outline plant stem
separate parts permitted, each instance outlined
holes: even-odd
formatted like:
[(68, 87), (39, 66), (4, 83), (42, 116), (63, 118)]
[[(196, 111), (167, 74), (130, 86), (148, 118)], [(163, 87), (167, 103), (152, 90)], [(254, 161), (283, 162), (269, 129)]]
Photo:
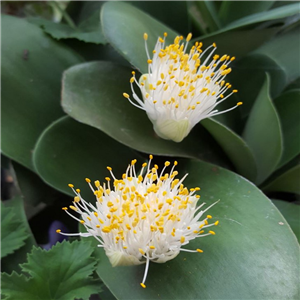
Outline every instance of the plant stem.
[(58, 3), (55, 1), (51, 1), (50, 3), (60, 12), (67, 23), (70, 27), (76, 30), (77, 30), (77, 27), (71, 18), (67, 13), (65, 10), (60, 7), (59, 3)]

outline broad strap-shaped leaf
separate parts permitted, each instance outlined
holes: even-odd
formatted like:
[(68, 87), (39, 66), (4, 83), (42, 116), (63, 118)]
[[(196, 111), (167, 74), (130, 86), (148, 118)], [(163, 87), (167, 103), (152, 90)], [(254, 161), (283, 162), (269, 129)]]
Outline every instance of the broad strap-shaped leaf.
[(172, 30), (166, 26), (140, 10), (126, 3), (117, 1), (118, 2), (107, 2), (103, 5), (101, 13), (102, 30), (106, 38), (113, 47), (122, 55), (135, 67), (143, 73), (147, 73), (148, 68), (146, 51), (145, 48), (145, 43), (143, 37), (144, 33), (148, 33), (148, 46), (150, 53), (154, 48), (155, 44), (159, 36), (163, 36), (164, 32), (168, 33), (167, 42), (173, 41), (177, 34)]
[(274, 191), (279, 192), (287, 192), (300, 194), (300, 186), (299, 182), (300, 174), (300, 164), (298, 164), (293, 167), (287, 170), (281, 174), (276, 176), (274, 180), (273, 175), (272, 177), (273, 181), (266, 183), (266, 185), (262, 189), (266, 192)]
[(272, 6), (275, 1), (240, 1), (222, 1), (218, 15), (222, 24), (226, 25), (227, 24), (237, 20), (254, 14), (263, 12), (267, 10)]
[(63, 80), (62, 106), (67, 114), (79, 121), (97, 128), (119, 142), (139, 151), (152, 154), (185, 157), (192, 157), (212, 161), (218, 164), (223, 164), (223, 156), (219, 149), (217, 144), (201, 125), (196, 126), (189, 135), (181, 143), (177, 143), (159, 138), (155, 135), (152, 124), (145, 112), (135, 107), (131, 104), (122, 96), (123, 92), (130, 92), (129, 80), (130, 76), (130, 69), (113, 64), (109, 62), (92, 62), (79, 65), (71, 68), (65, 72)]
[(3, 31), (2, 38), (2, 54), (3, 58), (1, 71), (2, 75), (2, 152), (7, 156), (15, 160), (28, 168), (33, 169), (31, 158), (32, 150), (37, 139), (41, 133), (48, 125), (59, 117), (63, 115), (60, 105), (60, 92), (62, 72), (67, 68), (82, 61), (80, 57), (70, 49), (58, 44), (49, 37), (46, 36), (41, 29), (23, 19), (13, 17), (6, 15), (2, 15), (2, 27)]
[(179, 161), (179, 176), (189, 173), (184, 183), (189, 187), (200, 186), (201, 201), (205, 202), (209, 205), (220, 200), (210, 211), (215, 220), (219, 220), (220, 224), (215, 230), (216, 236), (196, 239), (187, 245), (186, 249), (195, 249), (201, 247), (205, 253), (181, 253), (174, 259), (163, 264), (150, 263), (146, 289), (141, 288), (139, 284), (144, 272), (144, 266), (118, 267), (112, 268), (103, 250), (99, 250), (95, 252), (100, 262), (97, 269), (98, 274), (117, 299), (230, 299), (296, 299), (299, 292), (298, 279), (298, 272), (299, 246), (292, 231), (282, 216), (267, 197), (252, 184), (238, 175), (208, 163), (189, 160)]
[(300, 205), (298, 204), (276, 199), (272, 199), (272, 201), (285, 218), (296, 236), (298, 240), (299, 243), (300, 241), (300, 217), (299, 219), (300, 211)]
[(217, 31), (220, 27), (221, 29), (221, 23), (217, 15), (217, 11), (215, 2), (209, 1), (193, 1), (189, 11), (190, 14), (198, 28), (200, 30), (204, 33), (208, 33), (210, 32)]
[(300, 132), (300, 89), (296, 90), (291, 90), (283, 94), (279, 97), (274, 100), (274, 103), (278, 113), (281, 122), (283, 135), (283, 140), (284, 144), (283, 153), (280, 163), (278, 167), (279, 168), (291, 160), (300, 153), (300, 144), (299, 140)]
[(244, 140), (238, 135), (229, 128), (214, 119), (210, 118), (211, 119), (204, 119), (201, 123), (210, 133), (216, 140), (230, 159), (234, 165), (238, 173), (252, 181), (256, 180), (257, 173), (256, 162), (253, 154), (251, 150)]
[(25, 203), (33, 206), (34, 207), (43, 202), (49, 204), (53, 203), (55, 199), (59, 196), (59, 193), (46, 184), (41, 179), (37, 174), (17, 163), (13, 161), (12, 165), (15, 173), (16, 181), (15, 183), (18, 187), (21, 193), (24, 198)]
[[(265, 44), (254, 52), (255, 53), (262, 54), (266, 55), (275, 61), (280, 68), (284, 70), (287, 79), (287, 83), (291, 83), (300, 76), (300, 67), (299, 69), (300, 62), (300, 58), (299, 54), (300, 50), (299, 35), (299, 25), (294, 29), (286, 33), (283, 33), (277, 37)], [(297, 5), (298, 13), (300, 13), (300, 2), (291, 5)], [(297, 13), (297, 10), (294, 12)]]
[(234, 88), (238, 89), (239, 92), (234, 95), (237, 99), (237, 102), (242, 100), (243, 104), (239, 109), (244, 118), (248, 116), (255, 102), (265, 81), (266, 72), (271, 76), (270, 85), (270, 94), (272, 98), (277, 97), (284, 89), (287, 83), (286, 75), (283, 69), (272, 59), (266, 55), (258, 54), (251, 54), (240, 60), (232, 67), (233, 71), (228, 75), (229, 79), (228, 80)]
[[(1, 240), (1, 268), (3, 272), (10, 272), (19, 270), (19, 264), (25, 262), (27, 254), (36, 243), (28, 223), (25, 213), (23, 199), (19, 196), (14, 197), (14, 198), (1, 203), (2, 208), (1, 212), (2, 216), (2, 222), (1, 231), (2, 235)], [(5, 257), (4, 256), (9, 253), (11, 253)]]
[(19, 219), (13, 207), (5, 207), (1, 201), (1, 258), (2, 258), (14, 252), (18, 249), (25, 245), (25, 241), (29, 236), (28, 232), (27, 232), (25, 227), (24, 227), (21, 219)]
[[(207, 47), (215, 42), (217, 46), (217, 53), (221, 55), (227, 54), (231, 56), (236, 56), (237, 60), (241, 58), (252, 51), (256, 49), (274, 36), (278, 30), (277, 26), (272, 28), (266, 28), (255, 31), (247, 29), (243, 30), (233, 30), (225, 31), (221, 30), (202, 36), (193, 39), (191, 43), (198, 41), (203, 42), (204, 46)], [(235, 68), (233, 68), (233, 72), (235, 72)]]
[[(22, 274), (18, 274), (14, 272), (10, 275), (6, 273), (2, 274), (2, 293), (8, 297), (7, 300), (18, 299), (37, 299), (42, 300), (46, 299), (61, 300), (82, 299), (89, 299), (90, 295), (101, 291), (100, 281), (93, 279), (91, 275), (95, 269), (96, 261), (91, 256), (93, 249), (89, 244), (80, 243), (79, 241), (70, 242), (64, 241), (53, 246), (51, 250), (47, 251), (40, 248), (33, 248), (32, 252), (28, 255), (28, 262), (22, 265)], [(29, 274), (29, 277), (24, 276), (23, 273)]]
[(244, 130), (243, 137), (253, 152), (257, 163), (257, 167), (258, 175), (256, 181), (257, 184), (262, 183), (275, 169), (281, 158), (283, 145), (282, 140), (282, 135), (280, 121), (278, 115), (269, 95), (270, 83), (270, 79), (267, 75), (265, 82), (253, 106)]
[(223, 29), (226, 30), (230, 30), (245, 26), (251, 25), (252, 24), (259, 23), (272, 20), (280, 19), (295, 15), (299, 13), (300, 8), (300, 4), (298, 3), (295, 3), (291, 4), (280, 7), (275, 8), (270, 10), (266, 12), (262, 12), (250, 15), (231, 23)]
[(47, 33), (57, 40), (74, 38), (87, 43), (102, 44), (106, 44), (106, 41), (104, 37), (101, 29), (100, 20), (100, 11), (99, 9), (96, 11), (85, 20), (78, 24), (77, 28), (72, 28), (70, 25), (62, 23), (56, 23), (45, 19), (37, 18), (30, 18), (29, 20), (30, 22), (39, 26)]
[(67, 116), (56, 121), (46, 129), (39, 139), (35, 148), (33, 158), (36, 170), (40, 177), (51, 186), (58, 190), (70, 195), (74, 196), (73, 192), (68, 186), (69, 183), (74, 184), (76, 188), (80, 188), (83, 196), (92, 197), (89, 199), (94, 199), (94, 195), (92, 194), (88, 185), (84, 179), (87, 177), (94, 181), (97, 180), (103, 181), (109, 174), (106, 168), (109, 162), (114, 170), (114, 173), (120, 176), (126, 168), (128, 162), (135, 158), (139, 158), (139, 155), (130, 149), (120, 144), (102, 132), (89, 126), (79, 123)]

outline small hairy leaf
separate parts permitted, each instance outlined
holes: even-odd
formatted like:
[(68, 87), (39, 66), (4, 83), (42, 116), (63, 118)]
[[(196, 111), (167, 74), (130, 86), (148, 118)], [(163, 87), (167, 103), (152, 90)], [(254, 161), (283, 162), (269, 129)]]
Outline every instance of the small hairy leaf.
[(1, 202), (1, 258), (2, 258), (12, 253), (18, 249), (25, 245), (25, 241), (29, 235), (26, 231), (26, 228), (23, 226), (22, 221), (19, 216), (15, 213), (15, 209), (12, 207), (5, 207)]
[[(10, 276), (6, 273), (2, 273), (2, 293), (8, 297), (7, 300), (20, 299), (29, 300), (62, 300), (83, 299), (88, 299), (90, 295), (101, 291), (101, 285), (99, 280), (93, 279), (91, 275), (95, 269), (96, 261), (91, 256), (93, 249), (89, 243), (82, 243), (78, 241), (70, 242), (65, 241), (54, 246), (48, 251), (34, 247), (31, 253), (29, 254), (27, 263), (20, 265), (24, 274), (18, 274), (14, 271)], [(25, 274), (29, 274), (28, 278)]]

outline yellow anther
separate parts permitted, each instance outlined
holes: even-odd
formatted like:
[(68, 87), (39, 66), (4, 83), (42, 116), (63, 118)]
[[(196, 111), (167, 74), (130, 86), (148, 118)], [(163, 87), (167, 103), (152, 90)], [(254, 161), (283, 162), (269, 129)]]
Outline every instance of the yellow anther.
[(68, 208), (67, 207), (63, 207), (62, 210), (67, 210)]
[(151, 64), (152, 62), (151, 58), (150, 60), (149, 58), (147, 61), (148, 64)]
[(176, 161), (174, 161), (174, 166), (177, 166), (178, 164), (178, 162)]
[(186, 242), (185, 241), (185, 237), (183, 236), (181, 236), (180, 241), (182, 243)]
[(100, 181), (96, 180), (94, 183), (97, 188), (100, 187)]
[(219, 221), (216, 221), (214, 224), (216, 227), (219, 223)]
[(147, 165), (147, 163), (143, 163), (142, 166), (142, 167), (146, 167)]
[(191, 40), (192, 36), (192, 35), (193, 34), (189, 33), (186, 38), (186, 41), (189, 42)]
[(86, 222), (84, 220), (80, 220), (80, 223), (83, 224)]
[(233, 57), (229, 60), (231, 61), (235, 60), (235, 57)]
[(69, 207), (73, 210), (75, 211), (79, 210), (74, 206), (70, 205)]
[(153, 159), (153, 155), (150, 154), (149, 157), (149, 159), (153, 160), (151, 159)]
[(109, 226), (104, 226), (102, 229), (103, 232), (105, 233), (109, 233), (111, 230)]
[(197, 252), (202, 253), (203, 253), (203, 250), (199, 249), (196, 249)]
[(111, 179), (109, 177), (105, 177), (105, 180), (110, 181)]
[(69, 187), (72, 188), (75, 186), (72, 184), (68, 184)]
[(236, 90), (231, 91), (234, 93), (237, 93), (239, 91), (235, 89)]
[(131, 72), (133, 76), (135, 75), (135, 71), (133, 71)]
[(130, 97), (127, 93), (123, 93), (123, 96), (128, 99)]
[(130, 78), (130, 83), (133, 83), (135, 80), (135, 78), (133, 77)]
[(143, 255), (146, 253), (142, 250), (144, 249), (139, 248), (139, 252)]
[(238, 106), (242, 105), (244, 103), (242, 102), (238, 102), (237, 105)]
[(147, 41), (148, 37), (148, 34), (146, 33), (145, 32), (143, 36), (145, 41)]
[(91, 220), (91, 219), (88, 215), (87, 218), (90, 222)]
[(204, 221), (205, 225), (208, 225), (208, 221), (205, 219)]
[(216, 43), (211, 44), (214, 45), (212, 46), (216, 48), (217, 47)]
[(146, 285), (144, 283), (140, 283), (141, 287), (146, 288)]
[(200, 230), (202, 231), (199, 231), (199, 235), (200, 234), (204, 233), (204, 230)]
[(74, 198), (74, 202), (79, 202), (80, 201), (80, 197), (76, 196)]
[(62, 230), (58, 229), (57, 228), (56, 233), (60, 233), (61, 231)]
[(215, 235), (215, 232), (213, 231), (209, 231), (210, 234)]
[(96, 225), (96, 228), (100, 228), (100, 225)]
[(152, 249), (155, 249), (155, 246), (151, 246), (148, 248)]
[(164, 37), (167, 37), (168, 33), (167, 35), (167, 32), (164, 32)]
[(207, 218), (210, 219), (213, 217), (211, 215), (207, 215)]

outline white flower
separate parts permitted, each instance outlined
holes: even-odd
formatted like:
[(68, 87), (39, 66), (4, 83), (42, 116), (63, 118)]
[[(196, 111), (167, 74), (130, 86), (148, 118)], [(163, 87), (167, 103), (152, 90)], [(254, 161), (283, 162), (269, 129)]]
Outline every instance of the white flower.
[[(189, 133), (194, 126), (203, 119), (227, 112), (242, 104), (242, 102), (231, 108), (220, 112), (216, 109), (217, 105), (224, 101), (233, 93), (237, 92), (237, 90), (233, 90), (225, 96), (226, 91), (231, 88), (230, 83), (226, 83), (224, 78), (232, 69), (227, 67), (235, 58), (224, 54), (220, 59), (219, 55), (213, 55), (216, 49), (215, 43), (202, 52), (202, 43), (197, 42), (192, 47), (189, 53), (186, 53), (188, 43), (193, 35), (189, 34), (186, 39), (187, 43), (181, 43), (184, 37), (180, 36), (175, 37), (174, 43), (165, 47), (165, 38), (168, 34), (164, 33), (164, 38), (159, 37), (154, 50), (152, 59), (150, 57), (147, 45), (148, 36), (145, 32), (144, 36), (146, 52), (148, 57), (148, 73), (141, 76), (138, 83), (135, 77), (135, 72), (132, 72), (133, 76), (130, 80), (132, 95), (136, 102), (132, 101), (127, 93), (123, 93), (123, 96), (129, 100), (134, 106), (146, 111), (147, 115), (154, 125), (154, 129), (158, 136), (178, 142), (182, 141)], [(142, 92), (143, 101), (135, 94), (133, 83), (137, 85)], [(200, 61), (203, 56), (206, 56), (203, 62)]]
[(136, 160), (133, 160), (120, 180), (116, 179), (111, 168), (107, 167), (113, 180), (108, 177), (105, 178), (106, 182), (101, 185), (99, 181), (95, 181), (95, 190), (91, 183), (90, 179), (86, 179), (96, 198), (96, 204), (94, 205), (85, 201), (80, 194), (80, 189), (75, 190), (73, 184), (69, 185), (76, 195), (70, 209), (79, 214), (78, 218), (69, 212), (67, 207), (63, 207), (66, 213), (84, 225), (88, 232), (82, 233), (62, 233), (59, 228), (57, 232), (64, 235), (78, 235), (83, 237), (92, 236), (96, 238), (99, 243), (99, 247), (103, 247), (113, 267), (123, 265), (136, 265), (146, 263), (145, 272), (141, 285), (144, 289), (150, 261), (158, 263), (163, 263), (176, 257), (180, 251), (203, 253), (202, 249), (190, 250), (182, 248), (195, 238), (216, 234), (208, 228), (218, 225), (218, 221), (208, 225), (209, 214), (201, 220), (202, 215), (214, 204), (201, 211), (205, 203), (197, 206), (197, 201), (201, 196), (194, 194), (201, 189), (197, 187), (189, 190), (182, 183), (187, 174), (181, 179), (176, 179), (178, 172), (173, 169), (177, 164), (176, 160), (169, 173), (164, 172), (171, 162), (165, 162), (163, 169), (159, 172), (157, 164), (151, 169), (152, 154), (148, 166), (145, 162), (139, 174), (137, 174), (135, 168)]

